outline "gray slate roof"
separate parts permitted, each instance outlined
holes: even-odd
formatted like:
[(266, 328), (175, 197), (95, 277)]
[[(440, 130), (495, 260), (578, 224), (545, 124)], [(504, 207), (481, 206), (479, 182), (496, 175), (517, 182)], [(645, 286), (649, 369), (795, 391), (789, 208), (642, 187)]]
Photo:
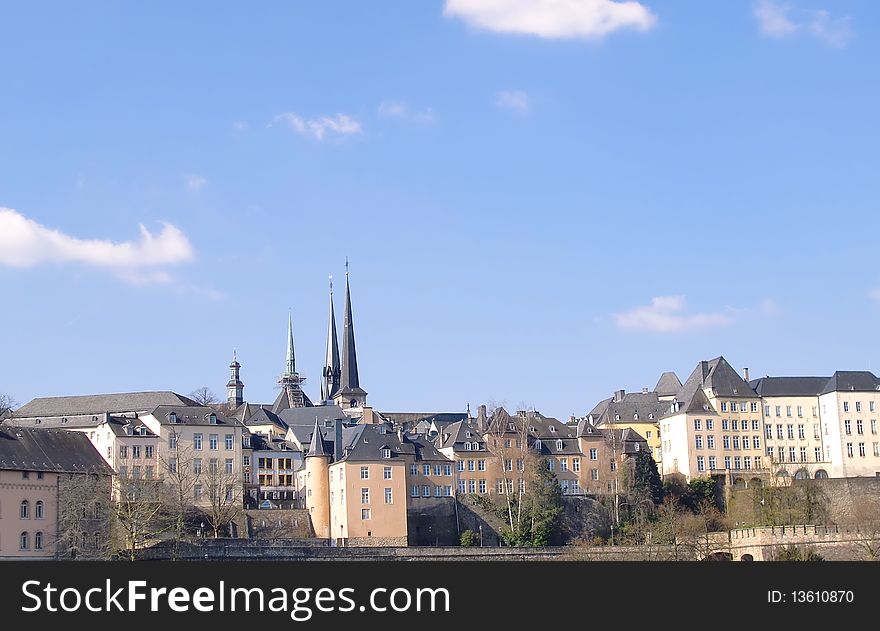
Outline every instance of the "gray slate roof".
[(87, 472), (112, 475), (113, 471), (97, 451), (84, 433), (50, 429), (14, 428), (5, 426), (0, 428), (0, 469), (10, 470), (77, 473)]
[(829, 382), (829, 377), (764, 377), (749, 381), (750, 386), (755, 390), (758, 395), (763, 397), (784, 396), (817, 396)]
[[(81, 417), (61, 417), (35, 418), (31, 417), (19, 418), (11, 418), (4, 421), (4, 425), (18, 427), (29, 427), (39, 429), (61, 429), (65, 430), (88, 429), (96, 428), (104, 424), (108, 417), (104, 414)], [(109, 427), (114, 434), (120, 436), (129, 435), (125, 428), (129, 425), (133, 430), (131, 435), (156, 436), (139, 418), (111, 415), (109, 419)], [(135, 429), (141, 433), (135, 433)]]
[(654, 392), (661, 396), (672, 396), (677, 394), (683, 385), (675, 372), (668, 371), (661, 374), (660, 378), (654, 388)]
[(78, 415), (99, 414), (106, 412), (117, 413), (148, 412), (161, 405), (175, 405), (192, 406), (197, 404), (189, 398), (170, 391), (154, 391), (150, 392), (142, 392), (37, 398), (18, 409), (13, 416), (22, 417), (70, 416)]
[[(447, 448), (451, 447), (456, 451), (465, 451), (462, 446), (464, 442), (477, 442), (482, 445), (486, 442), (474, 425), (466, 421), (458, 421), (447, 425), (439, 435), (435, 439), (435, 443), (438, 448)], [(471, 432), (471, 436), (467, 437), (467, 432)]]
[(314, 425), (316, 416), (321, 423), (328, 420), (331, 421), (338, 419), (349, 420), (340, 406), (334, 405), (328, 406), (315, 406), (303, 408), (289, 408), (282, 411), (278, 415), (282, 421), (292, 428), (299, 426), (306, 426), (311, 430)]
[(856, 391), (867, 392), (880, 390), (880, 380), (871, 371), (836, 371), (828, 381), (821, 393), (822, 394), (838, 391)]
[[(625, 393), (622, 400), (614, 402), (613, 398), (600, 402), (591, 413), (595, 424), (601, 426), (609, 423), (622, 422), (650, 422), (658, 420), (669, 408), (669, 401), (660, 401), (658, 392), (639, 392), (637, 393)], [(598, 409), (602, 412), (595, 413)]]
[[(227, 417), (218, 413), (210, 407), (202, 406), (169, 406), (163, 405), (156, 408), (149, 413), (162, 424), (171, 424), (168, 415), (173, 411), (177, 417), (177, 424), (201, 426), (242, 426), (242, 423), (233, 417)], [(216, 417), (216, 424), (211, 424), (209, 416), (213, 413)]]

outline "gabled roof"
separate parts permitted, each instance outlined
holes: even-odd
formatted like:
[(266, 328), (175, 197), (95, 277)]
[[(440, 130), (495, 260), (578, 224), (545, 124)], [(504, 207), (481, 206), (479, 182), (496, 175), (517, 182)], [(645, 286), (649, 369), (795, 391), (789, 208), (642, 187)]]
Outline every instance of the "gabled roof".
[(255, 409), (253, 413), (247, 417), (244, 423), (248, 427), (272, 425), (283, 431), (288, 430), (288, 424), (280, 417), (269, 410), (260, 407)]
[(322, 429), (319, 424), (319, 421), (316, 419), (310, 441), (309, 448), (306, 454), (306, 457), (316, 457), (314, 456), (326, 457), (332, 455), (332, 450), (328, 450), (322, 437)]
[[(276, 414), (279, 414), (284, 411), (290, 409), (304, 409), (294, 405), (296, 402), (291, 400), (288, 388), (282, 387), (279, 393), (271, 407), (271, 411)], [(302, 391), (303, 403), (305, 408), (314, 407), (312, 402), (304, 391)]]
[[(170, 414), (174, 412), (178, 425), (211, 426), (242, 426), (242, 423), (233, 417), (228, 417), (218, 413), (214, 409), (204, 406), (171, 406), (161, 405), (149, 412), (161, 425), (171, 425)], [(210, 423), (210, 417), (213, 413), (216, 419), (216, 424)]]
[(867, 392), (880, 390), (880, 380), (871, 371), (836, 371), (829, 380), (821, 392), (821, 394), (844, 391), (854, 391)]
[(829, 382), (829, 377), (795, 377), (765, 377), (749, 381), (749, 383), (759, 396), (765, 397), (782, 396), (817, 396)]
[(683, 385), (675, 372), (668, 371), (661, 374), (660, 378), (654, 388), (654, 392), (659, 396), (671, 396), (677, 394)]
[[(436, 444), (438, 448), (450, 448), (464, 450), (459, 447), (466, 442), (477, 442), (484, 443), (485, 441), (474, 425), (466, 421), (460, 421), (447, 425), (443, 430), (436, 438)], [(470, 437), (466, 436), (468, 432), (472, 433)]]
[(304, 408), (289, 408), (284, 410), (278, 414), (281, 420), (291, 427), (300, 426), (306, 426), (310, 427), (314, 424), (316, 417), (322, 424), (326, 421), (333, 421), (337, 419), (348, 420), (348, 418), (340, 407), (336, 405), (328, 405), (326, 406), (315, 406)]
[(390, 460), (382, 457), (381, 451), (384, 446), (391, 450), (391, 460), (407, 455), (416, 456), (416, 449), (414, 444), (408, 440), (400, 441), (396, 433), (389, 431), (386, 425), (378, 424), (360, 424), (343, 430), (343, 454), (340, 461), (363, 462), (387, 461)]
[(13, 416), (20, 417), (33, 417), (66, 416), (102, 414), (106, 412), (118, 413), (148, 412), (161, 405), (196, 406), (196, 402), (189, 398), (170, 391), (141, 392), (51, 397), (36, 398), (17, 410)]
[(660, 400), (657, 392), (624, 393), (622, 400), (616, 401), (612, 398), (601, 402), (594, 410), (601, 408), (601, 413), (596, 414), (592, 412), (594, 424), (601, 425), (619, 422), (631, 422), (650, 423), (659, 419), (669, 408), (669, 402)]
[(9, 470), (78, 473), (86, 472), (112, 475), (113, 471), (97, 451), (84, 433), (52, 429), (14, 428), (0, 426), (0, 469)]

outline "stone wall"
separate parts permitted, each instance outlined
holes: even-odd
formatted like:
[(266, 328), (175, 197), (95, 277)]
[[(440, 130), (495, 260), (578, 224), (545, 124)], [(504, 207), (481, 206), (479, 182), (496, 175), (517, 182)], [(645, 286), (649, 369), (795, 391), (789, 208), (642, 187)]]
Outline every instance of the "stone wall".
[(441, 498), (409, 498), (407, 512), (408, 539), (409, 545), (418, 546), (432, 546), (458, 545), (459, 537), (456, 516), (456, 499), (451, 496)]
[(247, 525), (247, 536), (251, 538), (266, 539), (298, 539), (314, 537), (308, 511), (303, 509), (265, 509), (261, 510), (247, 510), (243, 512), (244, 520)]
[(880, 529), (851, 526), (821, 525), (787, 525), (771, 527), (736, 529), (729, 532), (726, 546), (719, 546), (718, 550), (730, 552), (734, 560), (773, 560), (780, 549), (791, 546), (813, 550), (827, 560), (871, 560), (869, 549), (880, 551)]

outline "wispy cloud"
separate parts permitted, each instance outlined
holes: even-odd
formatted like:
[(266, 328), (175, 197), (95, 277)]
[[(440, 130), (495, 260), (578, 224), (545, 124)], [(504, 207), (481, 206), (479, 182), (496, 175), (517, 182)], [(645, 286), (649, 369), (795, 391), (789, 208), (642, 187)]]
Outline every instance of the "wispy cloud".
[(286, 123), (295, 133), (318, 140), (323, 140), (329, 135), (344, 136), (363, 133), (360, 122), (345, 114), (338, 113), (332, 116), (323, 116), (307, 119), (293, 112), (284, 112), (274, 117), (267, 127), (271, 127), (278, 123)]
[(702, 312), (692, 313), (687, 310), (684, 296), (662, 296), (653, 298), (650, 305), (637, 307), (614, 315), (617, 328), (632, 330), (643, 330), (655, 332), (668, 333), (725, 326), (735, 322), (734, 309), (726, 309), (720, 312)]
[(495, 105), (504, 109), (510, 110), (519, 114), (524, 114), (528, 113), (531, 107), (530, 97), (527, 92), (516, 90), (510, 91), (501, 91), (496, 94)]
[(12, 209), (0, 207), (0, 265), (16, 268), (30, 268), (45, 264), (79, 263), (109, 270), (126, 281), (139, 284), (170, 282), (172, 278), (167, 268), (195, 259), (195, 253), (186, 235), (172, 224), (164, 223), (160, 233), (152, 233), (143, 225), (139, 225), (140, 235), (139, 240), (118, 242), (96, 239), (81, 239), (44, 226)]
[(208, 182), (207, 178), (197, 175), (186, 175), (183, 177), (186, 190), (190, 192), (199, 192)]
[(869, 293), (869, 297), (873, 300), (879, 304), (880, 304), (880, 287), (879, 287), (872, 289)]
[(435, 115), (433, 109), (429, 107), (422, 110), (412, 110), (406, 102), (400, 101), (384, 101), (379, 104), (378, 111), (379, 115), (388, 118), (396, 118), (422, 124), (427, 124), (435, 122)]
[(245, 121), (241, 120), (237, 120), (232, 123), (233, 129), (237, 131), (242, 131), (249, 128), (249, 123)]
[(800, 9), (788, 2), (776, 2), (772, 0), (759, 0), (753, 4), (753, 13), (758, 22), (761, 33), (768, 37), (780, 39), (803, 33), (820, 40), (830, 46), (840, 48), (845, 47), (854, 36), (849, 16), (834, 17), (826, 10)]
[(532, 35), (544, 38), (572, 38), (597, 39), (620, 29), (631, 29), (646, 31), (654, 27), (658, 19), (642, 2), (612, 0), (445, 0), (444, 15), (461, 19), (471, 26), (497, 32)]

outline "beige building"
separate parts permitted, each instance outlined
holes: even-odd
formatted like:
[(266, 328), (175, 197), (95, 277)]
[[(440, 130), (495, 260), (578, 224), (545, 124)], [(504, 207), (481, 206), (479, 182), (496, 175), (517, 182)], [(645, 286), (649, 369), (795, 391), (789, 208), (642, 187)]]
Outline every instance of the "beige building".
[(826, 459), (830, 464), (830, 477), (871, 477), (880, 476), (880, 435), (878, 431), (878, 419), (880, 415), (880, 379), (869, 371), (836, 371), (817, 397)]
[(24, 559), (70, 557), (100, 557), (108, 542), (111, 470), (83, 434), (60, 430), (23, 428), (4, 425), (0, 427), (0, 559)]

